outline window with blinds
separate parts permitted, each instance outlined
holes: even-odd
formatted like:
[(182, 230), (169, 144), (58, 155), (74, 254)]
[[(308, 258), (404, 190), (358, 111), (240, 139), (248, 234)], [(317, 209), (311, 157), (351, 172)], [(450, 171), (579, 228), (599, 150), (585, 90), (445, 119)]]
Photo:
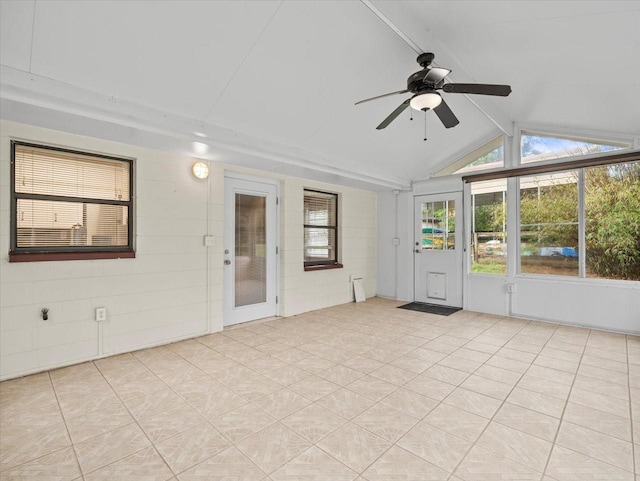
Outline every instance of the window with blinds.
[(132, 251), (132, 161), (128, 160), (18, 142), (12, 142), (12, 210), (11, 255), (37, 254), (115, 252)]
[(338, 265), (338, 228), (337, 224), (338, 210), (338, 196), (336, 194), (304, 189), (304, 267)]

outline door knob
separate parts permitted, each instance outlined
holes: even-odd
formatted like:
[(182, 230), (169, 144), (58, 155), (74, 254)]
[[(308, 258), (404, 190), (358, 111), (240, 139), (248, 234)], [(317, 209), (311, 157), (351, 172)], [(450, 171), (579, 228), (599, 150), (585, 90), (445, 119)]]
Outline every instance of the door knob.
[(231, 261), (227, 259), (224, 261), (225, 266), (226, 265), (230, 265), (231, 263)]

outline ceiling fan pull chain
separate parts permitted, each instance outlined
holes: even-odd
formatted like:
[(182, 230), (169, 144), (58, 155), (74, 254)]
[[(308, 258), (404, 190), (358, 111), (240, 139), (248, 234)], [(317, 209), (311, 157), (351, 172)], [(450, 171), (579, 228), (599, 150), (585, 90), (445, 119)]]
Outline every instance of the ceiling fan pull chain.
[(413, 109), (410, 109), (410, 119), (412, 122), (413, 118)]
[(427, 109), (425, 109), (424, 112), (424, 121), (425, 135), (423, 140), (426, 141), (427, 141)]

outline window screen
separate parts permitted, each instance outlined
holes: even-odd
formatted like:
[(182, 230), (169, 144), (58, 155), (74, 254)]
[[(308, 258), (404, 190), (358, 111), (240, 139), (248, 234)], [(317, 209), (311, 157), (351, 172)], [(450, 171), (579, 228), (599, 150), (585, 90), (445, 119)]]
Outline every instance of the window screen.
[(338, 260), (337, 245), (337, 207), (338, 203), (337, 194), (308, 190), (304, 190), (304, 266), (337, 264)]
[(11, 252), (16, 254), (33, 253), (78, 252), (131, 250), (132, 176), (132, 161), (15, 142), (12, 146), (12, 213)]

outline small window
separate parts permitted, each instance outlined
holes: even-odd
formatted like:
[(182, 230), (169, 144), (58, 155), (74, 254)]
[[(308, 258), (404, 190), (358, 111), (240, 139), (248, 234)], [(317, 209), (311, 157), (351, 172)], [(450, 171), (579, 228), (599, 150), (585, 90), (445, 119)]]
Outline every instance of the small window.
[(455, 250), (455, 200), (448, 201), (439, 201), (422, 203), (422, 219), (421, 238), (422, 236), (421, 250)]
[(122, 159), (12, 141), (12, 195), (10, 261), (57, 260), (127, 257), (133, 257), (132, 238), (132, 160)]
[(338, 213), (338, 196), (336, 194), (304, 189), (304, 265), (306, 269), (337, 267), (342, 267), (338, 262), (338, 227), (337, 223)]
[(562, 136), (523, 131), (521, 135), (521, 163), (525, 164), (529, 163), (581, 156), (600, 153), (610, 152), (618, 150), (627, 149), (631, 147), (628, 143), (618, 142), (602, 142), (597, 140), (568, 136)]

